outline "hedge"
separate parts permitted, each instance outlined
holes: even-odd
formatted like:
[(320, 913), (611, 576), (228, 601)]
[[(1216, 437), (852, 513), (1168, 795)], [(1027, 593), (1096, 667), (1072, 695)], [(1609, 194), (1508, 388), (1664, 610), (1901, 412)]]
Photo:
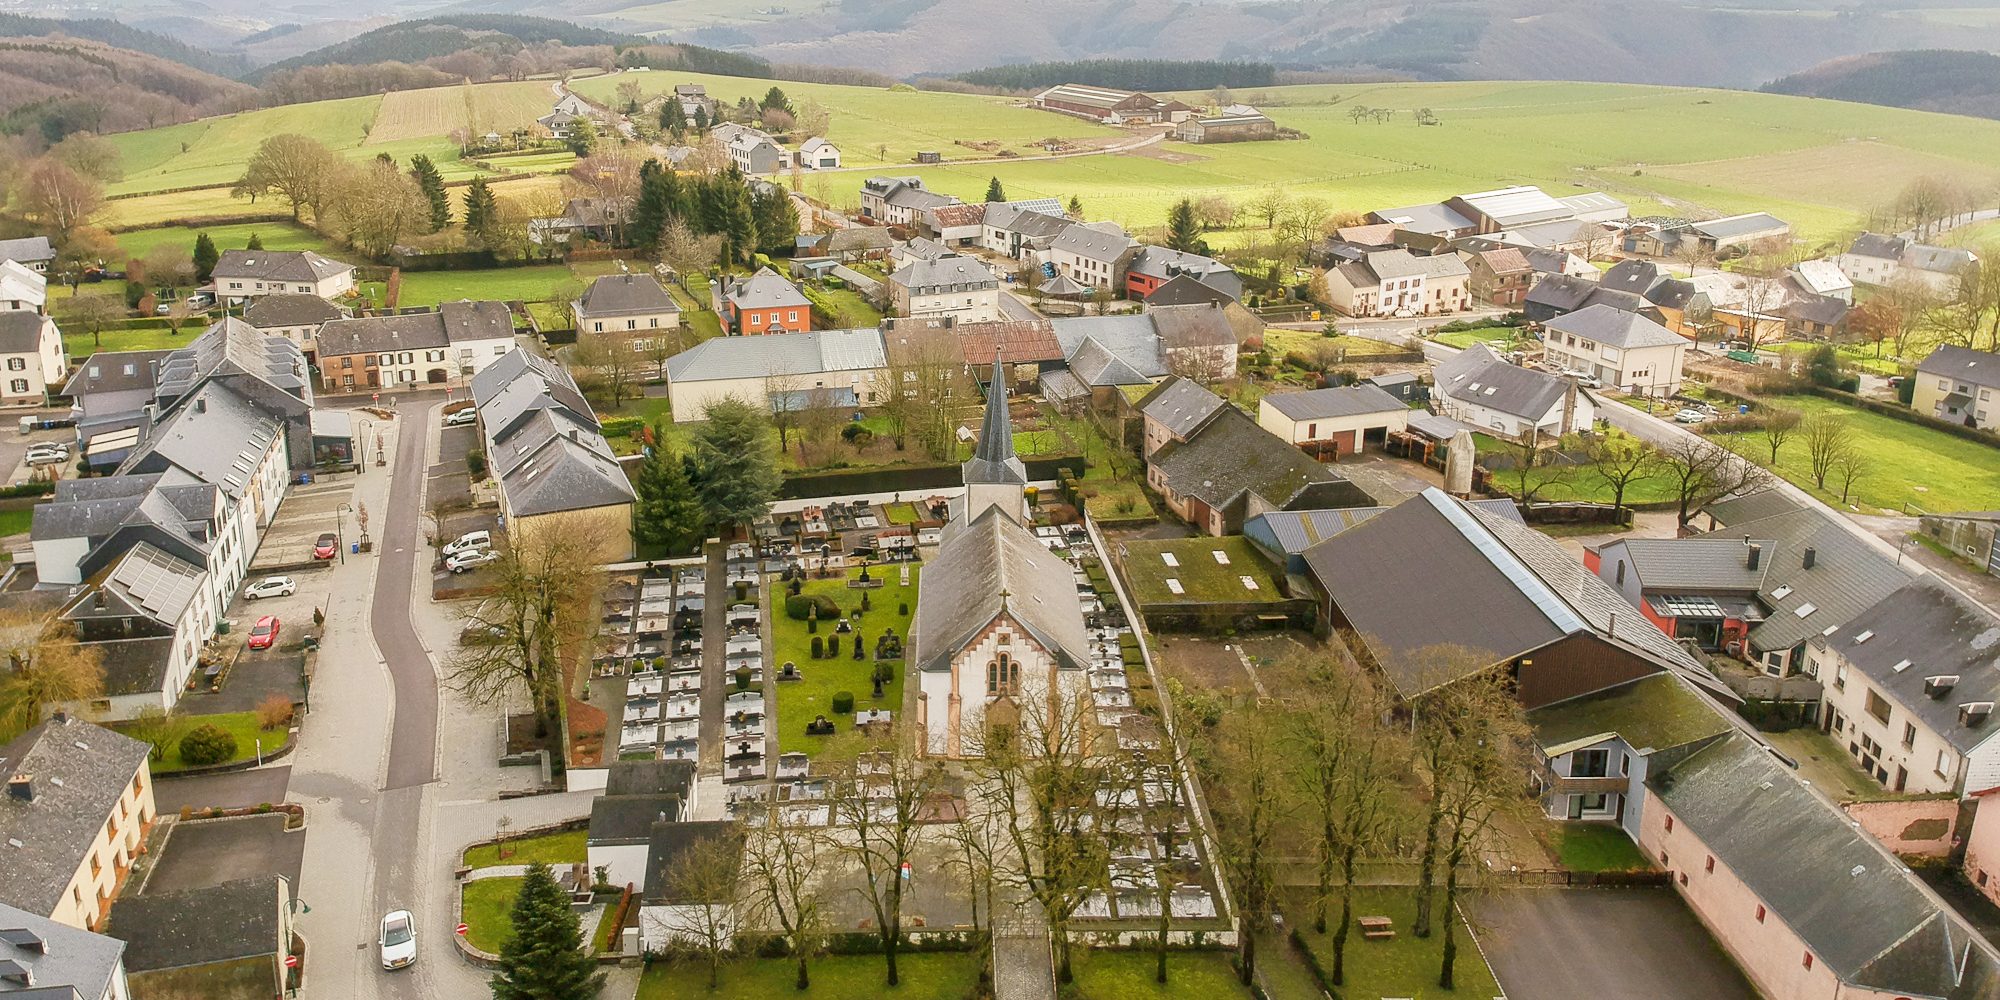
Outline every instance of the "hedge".
[(830, 597), (819, 595), (792, 594), (786, 597), (785, 608), (787, 617), (802, 621), (808, 620), (811, 616), (810, 607), (818, 607), (818, 620), (828, 622), (836, 621), (840, 616), (839, 610), (836, 604)]

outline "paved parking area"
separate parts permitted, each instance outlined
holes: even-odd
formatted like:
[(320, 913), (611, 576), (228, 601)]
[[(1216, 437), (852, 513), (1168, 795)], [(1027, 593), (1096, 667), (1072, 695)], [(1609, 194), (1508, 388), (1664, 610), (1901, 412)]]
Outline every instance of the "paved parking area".
[[(66, 410), (58, 414), (52, 411), (6, 410), (0, 412), (0, 419), (4, 419), (5, 424), (0, 424), (0, 468), (8, 472), (7, 484), (19, 484), (29, 482), (33, 477), (34, 470), (23, 462), (28, 448), (35, 443), (61, 443), (71, 447), (73, 458), (76, 450), (76, 431), (72, 428), (63, 428), (20, 434), (18, 428), (19, 418), (25, 416), (67, 416)], [(61, 474), (66, 477), (74, 474), (74, 461), (61, 466)]]
[(284, 832), (285, 815), (276, 814), (177, 823), (144, 887), (144, 893), (163, 893), (210, 887), (236, 879), (274, 874), (284, 875), (297, 886), (307, 831)]
[(441, 505), (448, 508), (469, 504), (471, 498), (469, 474), (466, 462), (467, 455), (478, 443), (476, 427), (468, 426), (441, 428), (439, 443), (438, 461), (427, 470), (426, 502), (434, 511)]
[(1757, 1000), (1758, 994), (1672, 889), (1550, 889), (1499, 889), (1479, 895), (1468, 907), (1489, 964), (1510, 1000), (1658, 1000), (1665, 997), (1699, 997), (1705, 1000)]
[[(320, 533), (335, 532), (351, 543), (358, 535), (356, 512), (352, 507), (355, 476), (343, 475), (336, 479), (293, 487), (283, 502), (251, 564), (252, 578), (287, 569), (313, 566), (313, 548)], [(379, 535), (381, 512), (376, 511), (370, 526), (372, 533)], [(342, 504), (350, 505), (347, 511), (338, 510)]]
[(199, 809), (211, 807), (228, 809), (253, 807), (265, 803), (284, 802), (292, 769), (286, 765), (240, 771), (182, 777), (162, 776), (156, 779), (154, 789), (156, 807), (160, 815), (175, 815), (183, 807)]

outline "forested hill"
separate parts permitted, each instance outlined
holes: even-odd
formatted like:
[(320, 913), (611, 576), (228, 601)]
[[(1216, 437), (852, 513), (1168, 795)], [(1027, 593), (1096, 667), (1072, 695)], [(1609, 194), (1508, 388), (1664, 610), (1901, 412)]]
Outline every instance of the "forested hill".
[(1143, 91), (1173, 91), (1206, 89), (1214, 86), (1239, 87), (1270, 86), (1275, 80), (1276, 68), (1268, 63), (1246, 62), (1121, 59), (1088, 60), (1029, 63), (987, 68), (958, 74), (953, 78), (978, 85), (1011, 90), (1040, 89), (1066, 83), (1085, 83), (1096, 86)]
[(187, 121), (200, 116), (257, 106), (262, 101), (252, 87), (149, 53), (115, 47), (76, 37), (0, 37), (0, 135), (32, 135), (51, 144), (76, 131), (107, 133)]
[(139, 29), (109, 19), (55, 19), (0, 12), (0, 37), (17, 38), (59, 36), (71, 39), (86, 39), (112, 47), (151, 55), (220, 76), (237, 76), (248, 67), (241, 55), (219, 53), (194, 47), (160, 34)]
[(1773, 93), (1807, 96), (2000, 119), (2000, 57), (1984, 51), (1918, 50), (1873, 53), (1836, 59), (1770, 83), (1761, 89)]
[(497, 14), (473, 14), (398, 22), (359, 35), (349, 40), (260, 68), (246, 79), (257, 82), (279, 72), (315, 66), (390, 63), (420, 63), (433, 58), (472, 51), (492, 57), (510, 55), (530, 45), (549, 42), (567, 46), (617, 46), (646, 44), (644, 38), (543, 17)]

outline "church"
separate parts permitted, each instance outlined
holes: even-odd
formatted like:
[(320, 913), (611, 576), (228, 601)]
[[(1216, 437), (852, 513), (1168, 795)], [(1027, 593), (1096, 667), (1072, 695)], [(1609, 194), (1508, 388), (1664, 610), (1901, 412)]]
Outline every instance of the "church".
[(918, 684), (916, 715), (925, 753), (946, 758), (978, 757), (987, 722), (1011, 722), (1031, 705), (1049, 709), (1056, 691), (1068, 699), (1087, 698), (1088, 643), (1083, 613), (1070, 563), (1049, 550), (1027, 526), (1026, 469), (1014, 450), (1001, 365), (997, 359), (975, 455), (961, 466), (965, 491), (945, 529), (938, 553), (925, 567), (920, 580), (911, 659)]

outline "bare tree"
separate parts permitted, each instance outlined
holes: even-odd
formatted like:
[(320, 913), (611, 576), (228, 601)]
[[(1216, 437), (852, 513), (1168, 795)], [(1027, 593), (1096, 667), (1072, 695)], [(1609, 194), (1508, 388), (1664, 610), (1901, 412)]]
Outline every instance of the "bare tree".
[(1627, 436), (1606, 434), (1595, 437), (1586, 448), (1591, 463), (1585, 473), (1611, 489), (1614, 497), (1614, 512), (1622, 512), (1625, 495), (1634, 483), (1650, 478), (1654, 474), (1658, 456), (1657, 450), (1645, 442)]
[(463, 608), (464, 629), (494, 637), (494, 642), (461, 645), (446, 666), (446, 682), (476, 704), (498, 704), (525, 687), (541, 736), (558, 730), (563, 680), (561, 662), (566, 651), (573, 654), (595, 634), (598, 617), (593, 610), (604, 586), (604, 576), (596, 569), (598, 533), (595, 525), (579, 520), (538, 526), (533, 532), (516, 532), (497, 560), (483, 570), (492, 580), (488, 594)]
[(724, 959), (730, 952), (739, 922), (737, 907), (743, 873), (745, 840), (742, 829), (732, 826), (700, 837), (672, 860), (671, 867), (663, 873), (663, 883), (680, 905), (667, 908), (668, 924), (663, 930), (670, 941), (701, 953), (708, 970), (708, 987), (712, 992), (719, 984), (719, 970)]
[[(1107, 770), (1115, 785), (1112, 812), (1100, 824), (1123, 850), (1116, 851), (1137, 860), (1120, 862), (1141, 868), (1134, 874), (1144, 878), (1156, 909), (1154, 942), (1155, 980), (1162, 985), (1169, 982), (1168, 954), (1171, 935), (1175, 890), (1198, 870), (1189, 819), (1186, 771), (1191, 762), (1184, 745), (1163, 732), (1156, 745), (1139, 748)], [(1129, 835), (1134, 826), (1141, 837), (1136, 844)]]
[(1298, 198), (1287, 203), (1276, 221), (1280, 246), (1286, 248), (1289, 257), (1302, 260), (1316, 239), (1320, 237), (1330, 214), (1325, 202), (1316, 198)]
[(332, 193), (334, 179), (342, 164), (337, 155), (317, 140), (299, 134), (281, 134), (264, 140), (247, 163), (245, 173), (231, 193), (237, 197), (254, 197), (275, 191), (289, 203), (294, 222), (300, 219), (302, 210), (311, 210), (317, 223), (320, 211)]
[(1246, 985), (1254, 980), (1256, 969), (1256, 935), (1266, 926), (1275, 901), (1279, 830), (1288, 822), (1293, 801), (1283, 779), (1284, 751), (1276, 720), (1264, 712), (1251, 712), (1230, 720), (1210, 750), (1211, 772), (1204, 786), (1210, 789), (1211, 808), (1215, 815), (1223, 864), (1236, 894), (1240, 979)]
[(1246, 208), (1253, 218), (1263, 219), (1265, 229), (1273, 229), (1290, 204), (1290, 197), (1282, 187), (1274, 184), (1261, 190), (1247, 202)]
[(1775, 465), (1780, 451), (1784, 444), (1802, 424), (1802, 415), (1796, 410), (1772, 407), (1763, 413), (1760, 432), (1769, 449), (1769, 463)]
[(781, 804), (774, 800), (769, 802), (761, 827), (747, 838), (742, 873), (748, 878), (753, 896), (751, 913), (775, 921), (785, 937), (788, 954), (797, 963), (796, 988), (803, 991), (810, 987), (809, 961), (824, 936), (826, 917), (819, 886), (826, 872), (828, 858), (821, 837), (802, 824), (787, 823)]
[(1840, 487), (1840, 501), (1845, 504), (1851, 502), (1855, 487), (1859, 480), (1871, 470), (1872, 459), (1867, 449), (1856, 444), (1850, 443), (1840, 450), (1834, 461), (1834, 472)]
[(887, 377), (889, 383), (882, 408), (900, 450), (912, 435), (932, 458), (945, 461), (958, 455), (953, 416), (962, 402), (977, 398), (976, 388), (971, 384), (956, 336), (949, 330), (918, 324), (900, 326), (886, 335)]
[(1234, 223), (1238, 212), (1236, 205), (1227, 197), (1222, 195), (1208, 195), (1197, 199), (1194, 204), (1196, 218), (1204, 228), (1209, 230), (1226, 229)]
[(1752, 491), (1767, 484), (1770, 478), (1765, 471), (1723, 446), (1693, 434), (1679, 434), (1660, 448), (1656, 475), (1666, 483), (1677, 507), (1677, 525), (1684, 531), (1697, 512), (1709, 504), (1729, 496)]
[(64, 315), (64, 325), (72, 329), (79, 327), (91, 335), (94, 347), (101, 348), (101, 332), (112, 322), (122, 317), (126, 311), (113, 295), (88, 295), (73, 297), (69, 310)]
[(1693, 277), (1703, 265), (1712, 265), (1714, 254), (1691, 232), (1683, 231), (1681, 237), (1671, 250), (1671, 256), (1674, 261), (1687, 268), (1689, 278)]
[[(1000, 866), (998, 859), (1005, 845), (1006, 835), (1001, 826), (1003, 812), (989, 808), (969, 809), (962, 810), (958, 820), (948, 828), (946, 834), (953, 847), (953, 854), (944, 867), (958, 876), (966, 889), (971, 911), (971, 925), (974, 937), (978, 942), (979, 988), (983, 990), (991, 987), (992, 943), (996, 895)], [(981, 931), (981, 904), (986, 915), (985, 932)]]
[[(765, 377), (765, 393), (769, 400), (771, 423), (778, 433), (781, 454), (788, 448), (801, 420), (806, 404), (807, 393), (806, 382), (801, 376), (773, 371)], [(804, 466), (805, 450), (802, 439), (800, 445), (800, 464)]]
[(1518, 440), (1505, 442), (1505, 452), (1513, 462), (1508, 472), (1514, 487), (1514, 499), (1521, 504), (1532, 503), (1552, 486), (1566, 482), (1571, 474), (1573, 467), (1557, 463), (1544, 464), (1544, 453), (1537, 427)]
[(871, 907), (886, 964), (886, 985), (893, 987), (900, 983), (896, 957), (902, 945), (902, 902), (905, 889), (904, 872), (918, 848), (923, 824), (928, 820), (945, 788), (942, 764), (919, 754), (907, 740), (873, 742), (869, 750), (856, 754), (836, 783), (833, 814), (834, 823), (852, 832), (834, 842), (866, 876), (858, 890)]
[(1840, 461), (1843, 453), (1852, 447), (1851, 423), (1836, 411), (1821, 411), (1805, 417), (1799, 427), (1815, 483), (1823, 491), (1826, 487), (1826, 480)]
[(805, 392), (798, 423), (802, 459), (810, 452), (812, 461), (824, 461), (847, 412), (838, 402), (831, 387), (815, 386)]
[(80, 174), (56, 159), (42, 159), (30, 170), (23, 193), (26, 207), (30, 215), (52, 230), (59, 241), (67, 238), (73, 231), (88, 224), (105, 207), (103, 184), (93, 177)]

